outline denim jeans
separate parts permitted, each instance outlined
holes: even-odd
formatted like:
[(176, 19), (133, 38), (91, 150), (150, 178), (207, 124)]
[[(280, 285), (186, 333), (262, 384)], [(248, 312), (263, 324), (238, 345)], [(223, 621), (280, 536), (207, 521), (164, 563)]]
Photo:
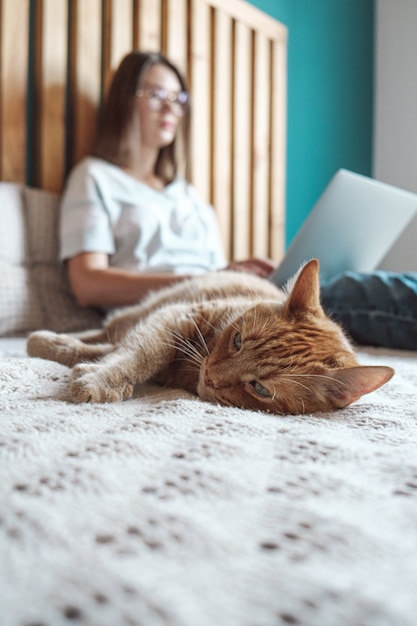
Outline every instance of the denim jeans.
[(401, 349), (417, 350), (417, 273), (398, 273), (383, 271), (376, 271), (366, 274), (347, 272), (336, 276), (322, 283), (321, 288), (321, 300), (324, 310), (336, 321), (340, 322), (352, 340), (360, 344), (379, 346)]

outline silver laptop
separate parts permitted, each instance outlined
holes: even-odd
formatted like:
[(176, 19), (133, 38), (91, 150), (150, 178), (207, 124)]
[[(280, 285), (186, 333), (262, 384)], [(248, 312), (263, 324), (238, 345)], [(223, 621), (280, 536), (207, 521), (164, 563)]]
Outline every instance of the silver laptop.
[[(315, 205), (288, 249), (283, 260), (270, 277), (275, 284), (283, 285), (299, 268), (304, 262), (312, 258), (318, 258), (320, 262), (320, 277), (324, 279), (348, 270), (367, 272), (379, 267), (401, 271), (417, 269), (417, 255), (415, 248), (417, 241), (417, 194), (412, 193), (361, 175), (342, 169), (334, 176)], [(402, 253), (402, 270), (394, 265), (396, 241)], [(416, 224), (414, 243), (410, 245), (407, 228), (412, 222)], [(408, 259), (404, 258), (405, 252), (400, 242), (402, 237), (406, 237), (408, 245)]]

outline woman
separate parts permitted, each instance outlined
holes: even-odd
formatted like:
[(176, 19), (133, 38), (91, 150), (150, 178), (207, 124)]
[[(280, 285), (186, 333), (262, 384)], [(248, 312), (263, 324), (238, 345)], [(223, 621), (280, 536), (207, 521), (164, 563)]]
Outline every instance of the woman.
[[(82, 306), (113, 307), (131, 304), (142, 299), (149, 291), (164, 287), (189, 275), (223, 268), (226, 264), (216, 217), (212, 208), (201, 202), (192, 186), (177, 176), (180, 157), (186, 162), (189, 126), (189, 96), (184, 78), (175, 66), (161, 54), (133, 51), (124, 58), (114, 76), (104, 108), (93, 155), (80, 162), (71, 173), (61, 202), (61, 258), (67, 262), (70, 283), (77, 302)], [(232, 266), (266, 276), (274, 266), (270, 263), (253, 259)]]
[[(127, 305), (139, 301), (151, 290), (161, 288), (192, 274), (224, 268), (225, 262), (218, 226), (213, 209), (201, 202), (193, 188), (177, 175), (179, 160), (186, 164), (190, 105), (186, 83), (179, 70), (162, 55), (135, 51), (126, 56), (115, 73), (104, 108), (93, 156), (85, 159), (75, 167), (69, 178), (61, 205), (61, 258), (67, 262), (71, 287), (79, 305), (106, 308)], [(359, 343), (417, 350), (417, 275), (376, 272), (364, 275), (349, 273), (336, 277), (322, 286), (322, 301), (326, 311), (342, 323), (352, 338)], [(266, 277), (275, 267), (267, 260), (250, 259), (244, 262), (230, 264), (232, 268), (253, 272)]]

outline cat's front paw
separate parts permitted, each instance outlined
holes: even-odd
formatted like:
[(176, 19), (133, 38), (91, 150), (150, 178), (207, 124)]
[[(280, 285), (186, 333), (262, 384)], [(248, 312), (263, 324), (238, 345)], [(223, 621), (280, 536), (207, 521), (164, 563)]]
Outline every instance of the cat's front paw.
[(61, 336), (54, 332), (43, 330), (31, 332), (26, 343), (26, 348), (28, 356), (48, 359), (55, 353), (55, 346), (60, 346), (62, 342), (62, 338), (67, 336)]
[(27, 340), (26, 349), (29, 356), (55, 361), (71, 368), (78, 360), (78, 354), (79, 340), (69, 335), (59, 334), (50, 331), (43, 330), (37, 331), (30, 334)]
[(131, 398), (134, 388), (133, 382), (125, 381), (117, 381), (105, 372), (100, 364), (79, 364), (72, 369), (71, 393), (72, 401), (79, 403), (91, 402), (92, 403), (102, 403), (117, 402)]

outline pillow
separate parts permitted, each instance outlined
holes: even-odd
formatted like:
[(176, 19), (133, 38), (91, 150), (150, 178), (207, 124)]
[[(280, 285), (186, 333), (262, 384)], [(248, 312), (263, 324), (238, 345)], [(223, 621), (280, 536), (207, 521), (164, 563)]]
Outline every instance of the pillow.
[[(24, 264), (15, 264), (4, 258), (0, 258), (0, 336), (19, 335), (29, 330), (42, 328), (43, 318), (39, 302), (36, 296), (36, 289), (30, 279), (30, 274)], [(0, 216), (0, 230), (2, 227), (2, 221)]]
[(59, 198), (57, 194), (41, 190), (25, 187), (23, 191), (28, 229), (28, 244), (30, 259), (30, 266), (31, 280), (35, 287), (40, 308), (42, 312), (42, 327), (57, 332), (73, 332), (101, 326), (102, 316), (98, 311), (92, 308), (83, 308), (78, 306), (72, 294), (64, 265), (58, 259)]
[(32, 286), (27, 266), (28, 258), (28, 250), (27, 231), (23, 201), (23, 186), (11, 183), (0, 183), (0, 335), (19, 334), (27, 329), (40, 328), (42, 324), (42, 318), (41, 311)]
[(0, 183), (0, 258), (2, 261), (9, 262), (14, 265), (20, 265), (24, 263), (26, 256), (26, 243), (25, 220), (23, 208), (23, 188), (20, 184), (6, 183)]
[(102, 317), (95, 309), (83, 309), (77, 305), (71, 293), (64, 267), (58, 260), (58, 195), (53, 193), (26, 187), (18, 184), (1, 182), (0, 187), (0, 336), (24, 335), (33, 330), (40, 329), (49, 329), (58, 332), (73, 332), (101, 325)]

